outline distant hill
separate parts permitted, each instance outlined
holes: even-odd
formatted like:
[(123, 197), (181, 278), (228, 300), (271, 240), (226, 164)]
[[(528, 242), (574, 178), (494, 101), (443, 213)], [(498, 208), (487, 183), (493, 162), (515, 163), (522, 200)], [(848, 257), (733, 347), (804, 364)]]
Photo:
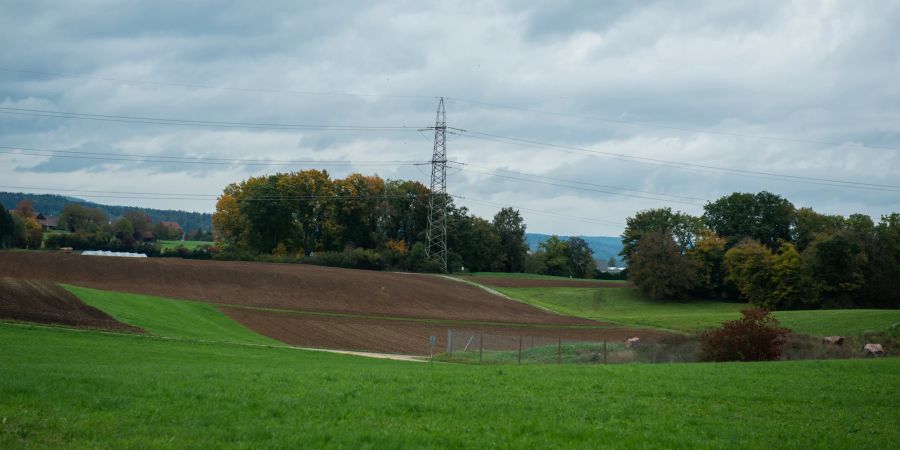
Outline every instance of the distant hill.
[[(622, 249), (621, 237), (601, 236), (578, 236), (586, 241), (593, 251), (594, 259), (605, 262), (612, 256), (616, 258), (617, 262), (621, 264), (619, 253)], [(536, 251), (540, 243), (548, 239), (551, 235), (535, 233), (526, 233), (526, 239), (532, 252)], [(570, 236), (560, 236), (561, 239), (566, 239)]]
[(71, 203), (77, 203), (105, 211), (111, 219), (118, 217), (126, 210), (142, 210), (155, 222), (164, 221), (172, 221), (178, 223), (185, 231), (197, 229), (208, 231), (212, 228), (212, 215), (208, 213), (191, 212), (176, 210), (166, 210), (125, 206), (103, 205), (73, 197), (49, 194), (39, 194), (0, 192), (0, 204), (9, 209), (13, 209), (22, 199), (28, 199), (32, 201), (34, 210), (46, 215), (59, 215), (65, 205)]

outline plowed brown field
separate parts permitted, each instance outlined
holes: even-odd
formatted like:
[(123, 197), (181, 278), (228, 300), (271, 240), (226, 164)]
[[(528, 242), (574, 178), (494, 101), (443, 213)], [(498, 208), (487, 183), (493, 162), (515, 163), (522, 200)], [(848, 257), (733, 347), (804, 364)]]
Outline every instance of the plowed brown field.
[[(140, 259), (85, 256), (70, 254), (0, 252), (0, 274), (11, 277), (69, 283), (84, 287), (215, 303), (232, 318), (259, 333), (294, 345), (335, 349), (425, 354), (428, 336), (439, 336), (438, 348), (442, 347), (448, 329), (497, 335), (536, 336), (582, 340), (623, 340), (634, 335), (652, 341), (662, 333), (652, 330), (617, 327), (585, 319), (560, 315), (492, 294), (479, 287), (439, 276), (353, 270), (306, 265), (213, 261), (198, 261), (169, 258)], [(280, 311), (261, 310), (253, 308), (272, 308)]]
[(100, 289), (217, 303), (323, 312), (472, 321), (493, 321), (538, 324), (597, 324), (588, 320), (559, 315), (491, 294), (478, 287), (436, 276), (343, 269), (307, 265), (220, 261), (200, 261), (169, 258), (131, 258), (88, 256), (72, 254), (0, 252), (0, 274), (17, 278), (47, 280)]
[(541, 287), (585, 287), (623, 288), (634, 287), (633, 283), (629, 282), (621, 282), (578, 280), (529, 279), (515, 278), (485, 277), (479, 277), (478, 276), (461, 278), (488, 286), (497, 287), (522, 288)]
[[(436, 351), (441, 351), (445, 348), (448, 329), (452, 329), (462, 340), (479, 334), (492, 335), (485, 348), (510, 350), (516, 348), (518, 336), (542, 339), (547, 343), (556, 343), (556, 339), (586, 341), (621, 341), (636, 336), (645, 342), (656, 341), (663, 333), (653, 330), (611, 326), (600, 328), (570, 328), (555, 326), (550, 327), (457, 324), (343, 317), (324, 317), (227, 307), (222, 307), (223, 312), (254, 331), (293, 345), (318, 348), (329, 348), (423, 355), (428, 353), (428, 336), (437, 336)], [(499, 339), (506, 335), (511, 339)]]
[(4, 319), (42, 323), (68, 325), (83, 327), (123, 331), (141, 332), (141, 329), (120, 323), (105, 313), (84, 303), (73, 294), (51, 282), (22, 280), (6, 278), (0, 278), (0, 319)]

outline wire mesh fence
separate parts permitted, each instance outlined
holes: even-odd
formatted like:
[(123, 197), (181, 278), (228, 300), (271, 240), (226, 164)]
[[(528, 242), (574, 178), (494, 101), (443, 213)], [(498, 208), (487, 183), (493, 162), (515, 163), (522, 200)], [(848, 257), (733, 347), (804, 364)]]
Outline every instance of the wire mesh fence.
[[(703, 360), (700, 341), (696, 336), (672, 335), (650, 342), (634, 338), (624, 340), (595, 340), (575, 339), (559, 336), (525, 334), (517, 330), (506, 333), (486, 332), (474, 330), (450, 329), (442, 336), (432, 336), (429, 342), (429, 353), (434, 360), (476, 364), (602, 364), (695, 362)], [(837, 344), (816, 337), (804, 335), (792, 335), (784, 345), (780, 360), (861, 358), (871, 356), (861, 349), (866, 338), (848, 338)], [(900, 348), (888, 347), (885, 354), (897, 354)]]
[(559, 336), (542, 336), (538, 335), (485, 333), (480, 331), (448, 330), (446, 338), (434, 341), (444, 345), (435, 345), (431, 352), (432, 356), (435, 360), (479, 364), (610, 364), (640, 362), (648, 363), (686, 361), (694, 360), (693, 355), (668, 344), (643, 342), (639, 340), (625, 341), (598, 340), (594, 341), (566, 338)]

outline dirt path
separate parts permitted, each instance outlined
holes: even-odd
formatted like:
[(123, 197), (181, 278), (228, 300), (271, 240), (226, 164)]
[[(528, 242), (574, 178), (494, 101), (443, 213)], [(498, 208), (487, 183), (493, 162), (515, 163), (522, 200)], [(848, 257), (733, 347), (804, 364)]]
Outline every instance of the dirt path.
[(356, 351), (322, 349), (298, 347), (291, 347), (298, 349), (312, 351), (318, 351), (331, 353), (342, 354), (365, 357), (379, 359), (384, 359), (400, 361), (421, 362), (428, 362), (428, 360), (420, 356), (397, 354), (380, 353)]
[(576, 279), (564, 280), (515, 278), (487, 277), (472, 276), (458, 279), (492, 287), (527, 288), (550, 287), (567, 287), (590, 288), (627, 288), (634, 287), (634, 284), (630, 282), (618, 282)]

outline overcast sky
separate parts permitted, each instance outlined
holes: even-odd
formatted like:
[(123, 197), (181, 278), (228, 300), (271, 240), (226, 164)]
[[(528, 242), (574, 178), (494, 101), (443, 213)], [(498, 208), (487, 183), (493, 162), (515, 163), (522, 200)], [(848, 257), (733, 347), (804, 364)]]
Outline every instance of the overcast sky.
[[(433, 125), (438, 96), (446, 97), (448, 126), (464, 129), (448, 141), (449, 158), (462, 164), (449, 169), (449, 190), (459, 204), (488, 219), (504, 204), (520, 208), (530, 232), (618, 236), (627, 217), (642, 209), (667, 206), (699, 215), (705, 202), (736, 191), (771, 191), (818, 211), (844, 215), (861, 212), (877, 217), (900, 209), (900, 1), (599, 2), (574, 0), (546, 2), (346, 2), (160, 2), (0, 2), (0, 190), (66, 194), (104, 203), (211, 212), (224, 185), (256, 175), (324, 167), (336, 178), (357, 172), (429, 183), (429, 167), (394, 163), (430, 160), (433, 136), (417, 129)], [(270, 125), (346, 125), (346, 130), (314, 130)], [(285, 161), (346, 161), (355, 165), (278, 164)], [(191, 120), (175, 124), (143, 119), (123, 122), (123, 117)], [(81, 114), (77, 118), (52, 117), (49, 111)], [(158, 157), (204, 158), (202, 164)]]

